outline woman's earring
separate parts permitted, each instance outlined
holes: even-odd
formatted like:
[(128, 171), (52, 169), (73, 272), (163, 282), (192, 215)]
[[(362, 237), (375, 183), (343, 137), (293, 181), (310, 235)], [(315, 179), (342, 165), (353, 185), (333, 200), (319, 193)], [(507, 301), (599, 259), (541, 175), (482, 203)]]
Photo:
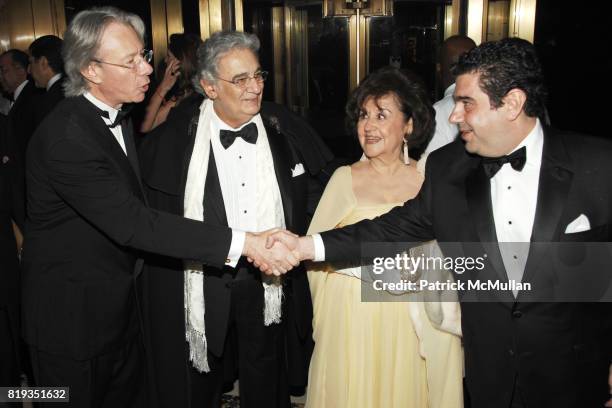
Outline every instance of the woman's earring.
[(406, 165), (410, 165), (410, 161), (408, 153), (408, 144), (406, 138), (404, 138), (403, 141), (403, 160)]

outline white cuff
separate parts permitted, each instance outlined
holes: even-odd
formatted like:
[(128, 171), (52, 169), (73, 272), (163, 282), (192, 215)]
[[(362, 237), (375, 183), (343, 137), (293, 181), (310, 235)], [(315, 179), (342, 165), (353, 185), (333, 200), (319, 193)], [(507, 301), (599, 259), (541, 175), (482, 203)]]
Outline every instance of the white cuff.
[(323, 241), (319, 233), (311, 235), (314, 245), (314, 257), (313, 261), (317, 262), (321, 262), (325, 260), (325, 249)]
[(237, 264), (242, 254), (245, 242), (246, 237), (246, 233), (243, 231), (232, 229), (232, 239), (230, 247), (225, 263), (225, 265), (234, 268)]

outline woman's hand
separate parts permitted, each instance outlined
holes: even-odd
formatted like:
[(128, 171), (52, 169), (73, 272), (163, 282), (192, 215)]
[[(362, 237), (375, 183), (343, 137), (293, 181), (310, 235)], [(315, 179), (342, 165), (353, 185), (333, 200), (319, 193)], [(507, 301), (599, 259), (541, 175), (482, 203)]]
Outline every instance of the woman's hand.
[(180, 68), (181, 62), (174, 57), (170, 57), (169, 61), (166, 68), (163, 79), (160, 83), (157, 91), (162, 98), (167, 94), (176, 82), (180, 73)]

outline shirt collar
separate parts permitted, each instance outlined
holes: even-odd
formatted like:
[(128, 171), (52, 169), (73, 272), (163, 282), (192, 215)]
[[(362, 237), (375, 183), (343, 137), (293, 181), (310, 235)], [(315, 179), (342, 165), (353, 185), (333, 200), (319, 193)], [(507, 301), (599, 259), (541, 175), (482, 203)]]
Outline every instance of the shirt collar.
[(28, 83), (30, 81), (26, 80), (20, 84), (16, 89), (14, 92), (13, 97), (13, 101), (17, 101), (18, 98), (20, 94), (25, 87)]
[(446, 89), (444, 93), (444, 97), (451, 96), (452, 96), (453, 93), (455, 89), (456, 85), (457, 84), (453, 83)]
[(57, 73), (59, 74), (55, 74), (48, 82), (46, 88), (47, 91), (59, 80), (61, 79), (62, 75), (61, 73)]
[(94, 96), (89, 92), (85, 92), (84, 97), (93, 104), (100, 109), (109, 113), (109, 119), (110, 123), (114, 122), (115, 119), (119, 111), (103, 102)]
[(536, 118), (536, 124), (530, 132), (511, 153), (525, 146), (527, 152), (526, 161), (526, 166), (533, 165), (539, 165), (541, 162), (542, 153), (543, 149), (543, 130), (539, 119)]

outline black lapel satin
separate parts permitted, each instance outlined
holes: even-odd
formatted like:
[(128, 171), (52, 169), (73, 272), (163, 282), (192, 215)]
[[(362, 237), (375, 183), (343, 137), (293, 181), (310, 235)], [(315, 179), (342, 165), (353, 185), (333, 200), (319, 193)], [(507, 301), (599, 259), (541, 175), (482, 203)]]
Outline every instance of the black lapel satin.
[(537, 245), (539, 243), (559, 241), (562, 225), (560, 224), (573, 178), (573, 174), (571, 160), (561, 140), (555, 137), (550, 130), (544, 129), (544, 140), (536, 209), (531, 239), (536, 245), (531, 245), (523, 279), (526, 283), (532, 277), (541, 261), (546, 258), (546, 245)]
[[(36, 93), (35, 86), (33, 80), (28, 80), (28, 82), (21, 92), (19, 96), (14, 102), (10, 110), (9, 111), (8, 115), (9, 117), (11, 112), (19, 112), (23, 104), (30, 98), (32, 94)], [(31, 118), (21, 118), (20, 116), (19, 120), (31, 120)]]
[(127, 156), (108, 127), (100, 116), (96, 107), (84, 97), (81, 95), (82, 103), (77, 105), (80, 109), (83, 116), (94, 132), (91, 136), (100, 146), (100, 147), (110, 155), (111, 159), (115, 161), (126, 176), (132, 188), (138, 195), (142, 194), (140, 182), (129, 161)]
[(476, 230), (487, 255), (488, 260), (497, 274), (499, 279), (506, 281), (508, 280), (507, 276), (499, 248), (497, 244), (497, 239), (490, 194), (490, 180), (484, 171), (482, 165), (478, 165), (466, 179), (466, 195), (469, 211)]
[[(184, 208), (184, 198), (189, 166), (194, 147), (196, 135), (199, 119), (199, 114), (200, 112), (198, 108), (191, 118), (190, 122), (187, 128), (188, 140), (183, 154), (182, 163), (181, 181), (180, 198), (180, 208)], [(211, 157), (212, 155), (212, 146), (210, 146)]]
[(274, 163), (274, 167), (281, 196), (285, 218), (286, 228), (291, 229), (294, 224), (293, 203), (291, 184), (293, 156), (287, 141), (282, 134), (277, 131), (273, 126), (269, 126), (264, 120), (264, 123)]
[(139, 188), (140, 196), (143, 202), (147, 203), (146, 195), (144, 194), (144, 190), (141, 177), (140, 170), (133, 132), (133, 127), (131, 119), (127, 117), (122, 124), (122, 131), (128, 159), (136, 176), (138, 183)]
[(224, 226), (228, 226), (227, 216), (224, 203), (213, 150), (211, 145), (209, 161), (205, 185), (204, 201), (203, 203), (204, 219), (208, 223)]

